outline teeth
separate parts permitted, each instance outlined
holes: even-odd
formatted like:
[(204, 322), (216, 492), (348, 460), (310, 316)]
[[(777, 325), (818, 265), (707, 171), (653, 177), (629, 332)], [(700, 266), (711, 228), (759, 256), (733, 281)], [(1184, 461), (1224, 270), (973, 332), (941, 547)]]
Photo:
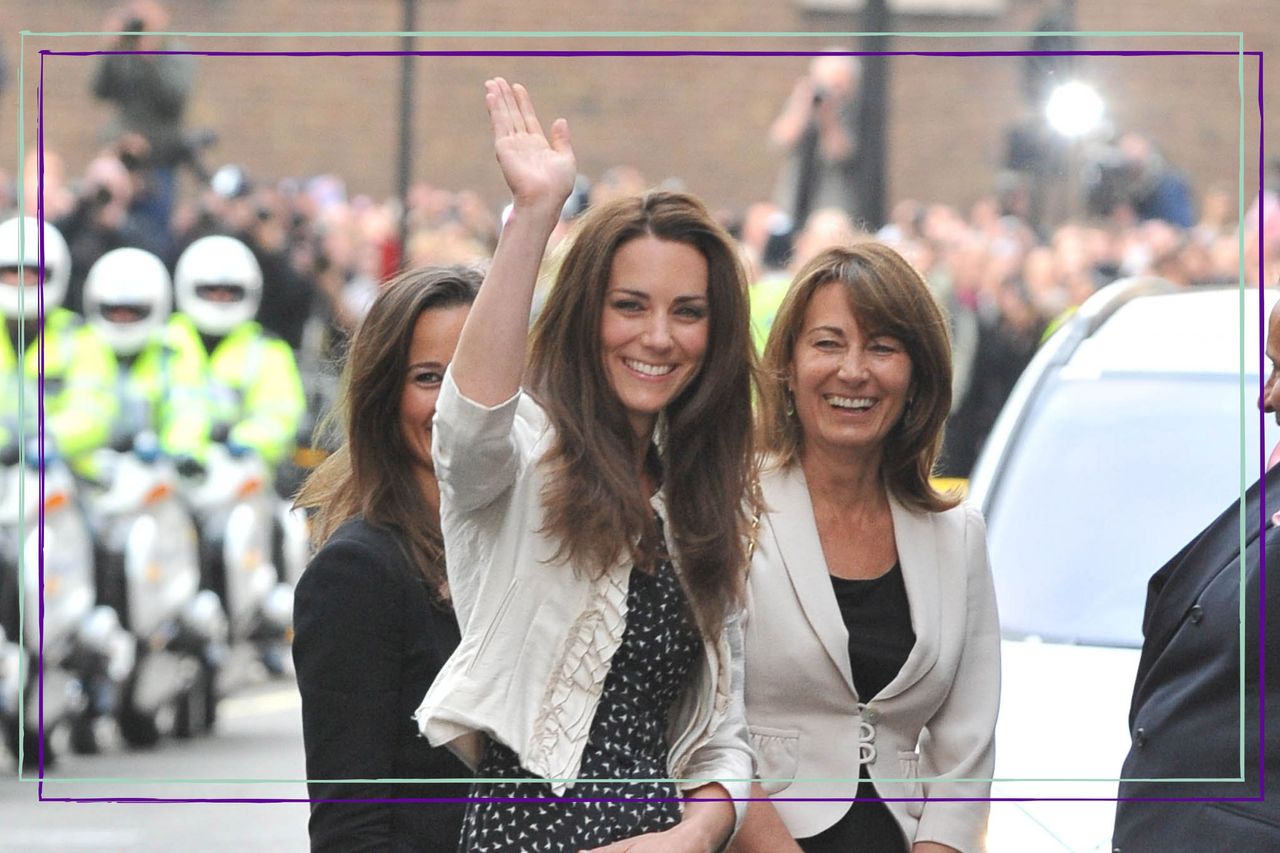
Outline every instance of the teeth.
[(826, 397), (827, 402), (836, 407), (847, 409), (864, 410), (869, 408), (874, 405), (875, 400), (870, 398), (851, 398), (833, 395)]
[(675, 369), (675, 365), (655, 365), (646, 363), (631, 359), (624, 359), (624, 363), (632, 369), (647, 375), (656, 376), (660, 376), (668, 374)]

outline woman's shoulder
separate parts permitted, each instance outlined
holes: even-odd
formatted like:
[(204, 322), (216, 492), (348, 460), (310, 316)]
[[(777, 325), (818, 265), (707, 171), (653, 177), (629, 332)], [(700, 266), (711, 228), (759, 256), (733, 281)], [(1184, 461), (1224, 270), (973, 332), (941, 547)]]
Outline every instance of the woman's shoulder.
[(341, 524), (318, 550), (311, 560), (303, 576), (334, 578), (342, 577), (377, 579), (384, 582), (387, 578), (405, 574), (408, 565), (402, 549), (399, 534), (392, 530), (372, 524), (359, 515)]
[(802, 469), (800, 464), (783, 462), (769, 453), (760, 457), (758, 461), (759, 483), (762, 497), (766, 505), (766, 511), (775, 512), (777, 502), (787, 503), (789, 498), (796, 494), (796, 490), (806, 488)]
[(394, 530), (371, 523), (362, 516), (358, 515), (347, 520), (337, 527), (321, 549), (343, 547), (363, 548), (373, 550), (398, 550), (401, 536)]

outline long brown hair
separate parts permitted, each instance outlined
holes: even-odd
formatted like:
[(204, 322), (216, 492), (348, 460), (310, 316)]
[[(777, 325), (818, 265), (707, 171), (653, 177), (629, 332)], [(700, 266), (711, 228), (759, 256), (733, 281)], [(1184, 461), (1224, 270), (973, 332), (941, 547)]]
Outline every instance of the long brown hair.
[(312, 540), (317, 547), (325, 542), (342, 523), (360, 514), (369, 524), (396, 532), (410, 562), (419, 569), (435, 599), (442, 600), (446, 581), (444, 547), (437, 513), (429, 506), (413, 473), (409, 451), (399, 427), (400, 404), (416, 322), (424, 311), (472, 304), (481, 283), (481, 272), (461, 267), (412, 269), (384, 285), (352, 339), (334, 407), (317, 428), (317, 437), (340, 430), (343, 444), (310, 474), (296, 498), (294, 505), (314, 509)]
[(801, 268), (778, 309), (763, 356), (758, 424), (762, 442), (779, 468), (798, 463), (804, 437), (798, 417), (789, 408), (789, 385), (795, 348), (809, 303), (818, 289), (832, 281), (842, 284), (851, 310), (861, 327), (871, 334), (884, 334), (899, 338), (911, 360), (914, 390), (912, 400), (885, 440), (881, 469), (886, 483), (897, 499), (916, 510), (938, 512), (956, 505), (957, 498), (938, 492), (929, 481), (941, 450), (945, 422), (951, 405), (952, 366), (948, 324), (924, 280), (895, 250), (873, 240), (827, 249)]
[(755, 382), (755, 359), (749, 332), (747, 279), (733, 241), (696, 198), (683, 193), (652, 192), (644, 196), (618, 199), (588, 213), (563, 261), (555, 284), (533, 331), (527, 385), (553, 424), (557, 441), (544, 460), (549, 476), (542, 497), (545, 515), (543, 531), (560, 541), (559, 557), (603, 573), (626, 553), (642, 568), (654, 566), (659, 554), (656, 526), (635, 465), (637, 438), (603, 369), (600, 327), (613, 260), (621, 245), (645, 235), (692, 246), (708, 261), (709, 334), (705, 358), (698, 373), (663, 412), (654, 436), (661, 464), (668, 519), (692, 609), (705, 636), (716, 636), (729, 609), (740, 600), (745, 564), (746, 498), (753, 474), (751, 397)]

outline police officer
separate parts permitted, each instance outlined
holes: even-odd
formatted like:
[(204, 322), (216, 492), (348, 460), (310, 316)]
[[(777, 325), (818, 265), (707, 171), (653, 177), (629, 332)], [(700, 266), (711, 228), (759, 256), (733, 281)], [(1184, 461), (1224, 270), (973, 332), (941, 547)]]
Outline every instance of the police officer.
[(86, 279), (84, 295), (85, 314), (90, 325), (110, 344), (120, 364), (119, 397), (123, 405), (118, 428), (127, 435), (149, 430), (158, 437), (160, 449), (169, 456), (201, 459), (209, 439), (211, 414), (207, 389), (208, 357), (197, 330), (189, 316), (171, 313), (172, 283), (164, 263), (152, 253), (136, 248), (121, 248), (110, 251), (93, 264)]
[[(43, 229), (43, 256), (41, 252), (41, 224), (33, 217), (24, 217), (0, 222), (0, 315), (5, 319), (0, 334), (0, 376), (6, 388), (0, 396), (3, 419), (17, 423), (19, 400), (26, 398), (26, 426), (37, 422), (36, 393), (42, 380), (46, 435), (56, 443), (56, 449), (80, 476), (90, 475), (90, 453), (105, 443), (119, 407), (114, 392), (118, 364), (109, 345), (76, 315), (62, 306), (71, 272), (68, 246), (59, 231), (45, 222)], [(40, 323), (38, 285), (43, 277), (44, 323)], [(18, 354), (20, 342), (27, 343), (20, 376)]]
[(213, 421), (229, 426), (228, 441), (251, 448), (274, 469), (291, 450), (307, 403), (294, 354), (286, 342), (266, 332), (254, 319), (262, 297), (263, 283), (262, 271), (249, 248), (235, 238), (217, 235), (197, 239), (180, 256), (173, 276), (177, 306), (194, 324), (209, 355), (209, 391)]

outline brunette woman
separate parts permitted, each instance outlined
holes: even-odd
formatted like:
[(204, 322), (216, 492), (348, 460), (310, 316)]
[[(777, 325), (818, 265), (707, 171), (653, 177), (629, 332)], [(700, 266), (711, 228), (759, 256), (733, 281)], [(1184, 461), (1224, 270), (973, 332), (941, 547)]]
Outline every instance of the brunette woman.
[(463, 640), (417, 711), (421, 729), (436, 744), (447, 743), (477, 769), (476, 798), (530, 797), (522, 802), (474, 801), (467, 810), (462, 850), (709, 851), (723, 846), (740, 814), (726, 796), (745, 796), (752, 765), (740, 704), (739, 610), (746, 556), (744, 495), (751, 476), (750, 407), (753, 373), (745, 277), (732, 242), (697, 200), (681, 193), (654, 193), (610, 202), (587, 214), (535, 326), (526, 369), (526, 329), (539, 261), (576, 173), (567, 125), (559, 119), (544, 137), (526, 91), (499, 78), (485, 83), (498, 160), (514, 198), (512, 212), (441, 391), (433, 440), (451, 585)]
[(456, 846), (464, 809), (460, 803), (349, 803), (346, 799), (465, 798), (470, 771), (447, 750), (430, 746), (418, 733), (411, 714), (460, 638), (450, 606), (438, 512), (439, 496), (430, 449), (435, 400), (481, 278), (476, 271), (452, 267), (410, 272), (383, 287), (351, 342), (336, 413), (345, 430), (345, 443), (312, 474), (301, 491), (297, 504), (314, 509), (314, 540), (322, 545), (296, 586), (293, 652), (301, 694), (307, 774), (309, 780), (453, 779), (439, 784), (309, 782), (313, 805), (309, 828), (313, 850), (353, 851), (450, 850)]
[[(983, 522), (977, 510), (935, 490), (930, 481), (950, 403), (951, 369), (947, 324), (921, 277), (893, 250), (876, 242), (826, 250), (802, 269), (779, 309), (764, 355), (761, 428), (772, 458), (760, 481), (767, 510), (752, 564), (746, 637), (746, 708), (762, 786), (755, 793), (780, 799), (754, 803), (734, 851), (933, 853), (982, 850), (988, 802), (937, 802), (940, 798), (988, 798), (994, 761), (993, 737), (999, 698), (999, 632)], [(793, 798), (827, 798), (826, 802), (794, 802)], [(849, 803), (855, 797), (885, 801)]]

